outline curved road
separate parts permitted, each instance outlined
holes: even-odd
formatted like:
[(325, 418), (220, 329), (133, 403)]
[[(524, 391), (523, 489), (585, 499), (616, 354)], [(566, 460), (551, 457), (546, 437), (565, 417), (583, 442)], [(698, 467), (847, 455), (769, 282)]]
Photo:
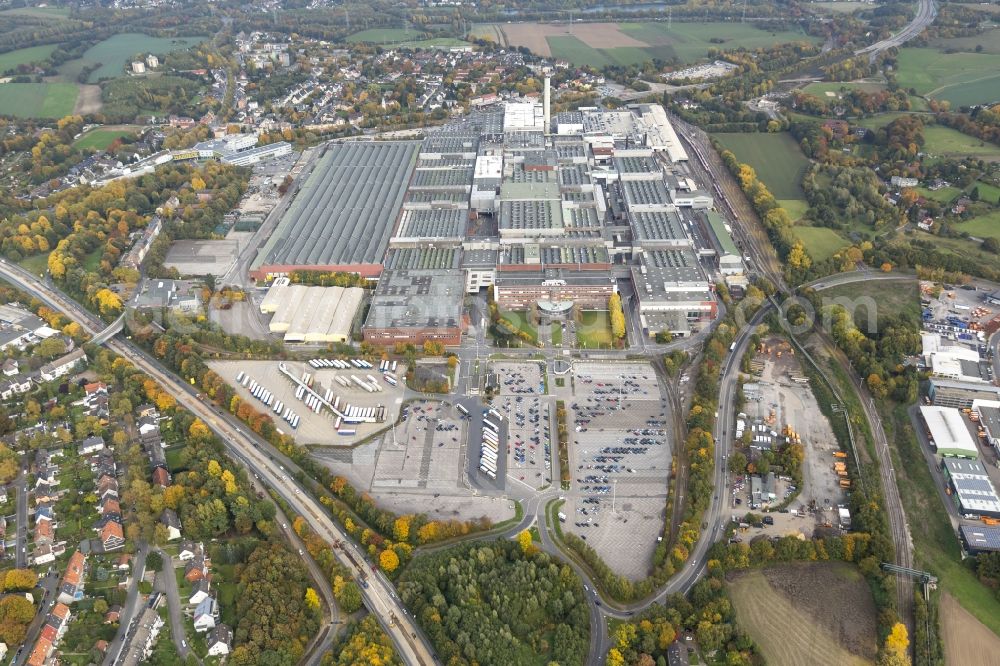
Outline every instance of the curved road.
[[(132, 343), (116, 338), (105, 342), (110, 349), (130, 361), (170, 392), (181, 406), (200, 418), (219, 436), (235, 460), (243, 464), (283, 498), (318, 534), (331, 543), (342, 543), (343, 547), (333, 549), (335, 556), (358, 577), (367, 576), (368, 584), (362, 588), (365, 603), (393, 641), (398, 653), (405, 663), (413, 665), (428, 665), (437, 663), (428, 642), (404, 609), (391, 584), (380, 573), (365, 572), (366, 559), (317, 502), (291, 476), (296, 470), (275, 460), (276, 452), (264, 441), (234, 422), (234, 418), (199, 400), (193, 387), (181, 381)], [(65, 313), (80, 324), (89, 333), (95, 335), (103, 329), (102, 323), (80, 306), (20, 268), (3, 261), (0, 265), (0, 276), (50, 306)], [(352, 551), (353, 559), (345, 553), (345, 549)]]
[(872, 60), (880, 53), (891, 48), (898, 47), (918, 36), (933, 22), (937, 15), (937, 6), (935, 0), (919, 0), (917, 12), (913, 20), (899, 32), (869, 46), (855, 51), (855, 55), (871, 54)]

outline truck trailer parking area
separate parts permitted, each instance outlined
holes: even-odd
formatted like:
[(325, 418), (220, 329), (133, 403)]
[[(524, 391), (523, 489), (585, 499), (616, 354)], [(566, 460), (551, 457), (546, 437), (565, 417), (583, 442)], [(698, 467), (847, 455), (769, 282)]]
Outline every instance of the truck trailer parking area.
[[(329, 390), (329, 402), (334, 403), (340, 398), (339, 407), (344, 412), (348, 404), (356, 410), (370, 410), (373, 415), (381, 415), (382, 419), (371, 422), (348, 423), (334, 415), (327, 407), (321, 407), (318, 412), (309, 406), (306, 392), (299, 393), (298, 386), (280, 368), (282, 363), (275, 361), (211, 361), (208, 366), (232, 384), (242, 400), (271, 417), (278, 429), (295, 437), (299, 443), (348, 446), (383, 429), (397, 417), (402, 397), (402, 387), (393, 387), (376, 377), (381, 391), (370, 392), (349, 379), (353, 375), (371, 385), (366, 376), (372, 370), (315, 369), (306, 363), (289, 361), (283, 363), (288, 373), (300, 379), (307, 375), (314, 392), (325, 398)], [(251, 392), (252, 381), (263, 387), (272, 395), (271, 405), (267, 405)], [(298, 417), (298, 421), (284, 419), (287, 409)], [(242, 373), (249, 380), (246, 385), (235, 379)], [(336, 381), (338, 377), (348, 381), (346, 386)], [(281, 405), (280, 413), (273, 411), (280, 401)]]
[(658, 378), (652, 366), (645, 363), (608, 363), (587, 362), (573, 364), (573, 402), (567, 405), (570, 437), (569, 455), (571, 486), (563, 511), (567, 517), (563, 528), (577, 534), (587, 541), (615, 571), (632, 579), (645, 578), (664, 523), (664, 511), (671, 460), (671, 444), (668, 434), (669, 413)]

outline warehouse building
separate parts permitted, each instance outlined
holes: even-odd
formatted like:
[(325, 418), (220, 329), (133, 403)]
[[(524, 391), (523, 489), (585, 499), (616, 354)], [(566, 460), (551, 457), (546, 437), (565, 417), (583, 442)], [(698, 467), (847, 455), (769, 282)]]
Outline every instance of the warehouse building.
[(370, 310), (362, 330), (364, 340), (378, 345), (392, 345), (398, 343), (409, 343), (420, 345), (427, 341), (437, 341), (452, 346), (460, 344), (462, 334), (466, 327), (463, 311), (465, 288), (465, 280), (460, 270), (385, 270), (373, 297)]
[(973, 384), (939, 378), (932, 377), (929, 383), (929, 390), (928, 395), (934, 406), (958, 408), (963, 409), (972, 407), (974, 401), (979, 400), (995, 401), (1000, 399), (1000, 387), (993, 386), (988, 384)]
[(945, 458), (942, 462), (942, 468), (952, 490), (951, 497), (961, 513), (967, 518), (982, 517), (1000, 517), (1000, 498), (997, 494), (984, 466), (978, 460), (964, 460), (953, 458)]
[(521, 310), (532, 307), (542, 301), (553, 303), (571, 301), (583, 309), (606, 309), (610, 297), (616, 290), (615, 279), (606, 271), (585, 271), (551, 268), (539, 272), (499, 271), (496, 275), (494, 288), (496, 301), (502, 309)]
[(935, 406), (921, 406), (920, 411), (927, 427), (929, 438), (937, 453), (945, 457), (975, 459), (979, 456), (978, 448), (961, 411), (957, 409)]
[(364, 290), (360, 288), (325, 287), (301, 285), (291, 285), (286, 278), (276, 280), (261, 303), (260, 310), (262, 314), (274, 314), (268, 327), (272, 333), (283, 334), (285, 342), (314, 343), (348, 342), (351, 338), (352, 325), (364, 298)]
[(993, 552), (1000, 551), (1000, 527), (987, 525), (980, 523), (972, 524), (962, 523), (959, 527), (961, 539), (967, 553), (974, 555), (985, 552)]
[(301, 269), (350, 272), (374, 278), (380, 274), (390, 235), (399, 217), (404, 193), (413, 173), (420, 142), (352, 142), (341, 144), (330, 144), (266, 243), (258, 252), (249, 272), (254, 279), (265, 280)]
[(684, 337), (690, 332), (692, 323), (712, 320), (716, 315), (718, 306), (711, 286), (694, 252), (689, 248), (647, 250), (641, 254), (639, 266), (631, 267), (632, 278), (638, 303), (641, 327), (646, 335), (653, 336), (659, 332), (668, 331), (677, 337)]

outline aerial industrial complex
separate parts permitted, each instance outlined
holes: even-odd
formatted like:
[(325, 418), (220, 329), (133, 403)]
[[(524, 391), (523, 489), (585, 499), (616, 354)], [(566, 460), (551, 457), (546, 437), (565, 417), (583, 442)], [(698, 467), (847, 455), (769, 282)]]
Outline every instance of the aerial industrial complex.
[[(746, 284), (742, 259), (724, 220), (712, 208), (714, 199), (677, 169), (688, 157), (661, 106), (644, 104), (613, 111), (590, 108), (550, 116), (547, 96), (543, 101), (515, 101), (471, 114), (429, 134), (423, 141), (355, 142), (329, 145), (251, 265), (250, 277), (265, 283), (300, 269), (348, 272), (379, 280), (362, 330), (364, 339), (377, 344), (434, 340), (459, 345), (466, 323), (463, 313), (464, 296), (492, 286), (497, 305), (503, 310), (534, 310), (553, 319), (567, 315), (574, 308), (600, 310), (625, 283), (633, 286), (640, 325), (647, 336), (664, 331), (685, 337), (718, 314), (713, 285), (721, 281), (738, 290)], [(275, 312), (271, 332), (284, 333), (287, 341), (340, 340), (340, 334), (303, 333), (293, 322), (304, 319), (296, 310), (312, 306), (312, 300), (281, 296), (269, 297), (261, 312)], [(278, 281), (275, 287), (283, 295), (288, 286)]]

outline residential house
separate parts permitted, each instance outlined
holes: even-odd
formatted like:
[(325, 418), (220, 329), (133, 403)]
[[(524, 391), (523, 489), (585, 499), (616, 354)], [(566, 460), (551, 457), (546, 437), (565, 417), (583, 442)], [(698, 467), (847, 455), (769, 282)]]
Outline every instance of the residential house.
[(181, 523), (175, 511), (169, 508), (162, 511), (160, 518), (160, 522), (167, 527), (168, 535), (168, 540), (171, 541), (181, 538)]
[(194, 612), (194, 628), (196, 632), (201, 633), (207, 632), (215, 627), (219, 612), (219, 608), (216, 599), (210, 596), (199, 603)]
[(203, 554), (197, 553), (185, 566), (185, 572), (184, 576), (186, 581), (192, 584), (208, 576), (209, 570), (208, 562)]
[(105, 443), (102, 437), (90, 436), (83, 440), (78, 447), (78, 452), (80, 456), (92, 454), (105, 449)]
[(171, 476), (165, 467), (158, 465), (153, 469), (152, 478), (153, 483), (163, 488), (170, 486), (172, 481)]
[(30, 378), (26, 375), (16, 375), (8, 379), (0, 382), (0, 399), (5, 400), (11, 400), (14, 396), (24, 394), (31, 390), (32, 382)]
[(145, 403), (136, 408), (136, 416), (140, 419), (149, 417), (155, 420), (159, 416), (156, 408), (153, 404)]
[(125, 543), (124, 533), (121, 525), (113, 520), (109, 520), (100, 531), (100, 539), (105, 552), (116, 550), (123, 547)]
[(118, 498), (118, 490), (119, 488), (117, 480), (112, 476), (108, 474), (103, 474), (98, 481), (97, 488), (97, 494), (100, 501), (107, 497), (111, 497)]
[(43, 381), (52, 381), (68, 374), (72, 371), (79, 365), (86, 362), (87, 358), (83, 348), (78, 348), (58, 359), (44, 365), (40, 369), (40, 376)]
[(53, 642), (43, 636), (40, 636), (33, 649), (26, 663), (29, 666), (44, 666), (54, 650)]
[(201, 544), (189, 540), (181, 541), (178, 554), (178, 559), (181, 561), (188, 561), (203, 553), (203, 548)]
[(61, 543), (49, 544), (37, 545), (33, 553), (32, 560), (35, 566), (39, 566), (53, 562), (65, 552), (65, 544)]
[(130, 561), (132, 557), (127, 553), (123, 553), (117, 560), (115, 564), (115, 568), (120, 571), (129, 571), (131, 567)]
[(8, 493), (6, 487), (0, 487), (0, 504), (5, 504), (8, 500)]
[(208, 597), (210, 596), (210, 581), (206, 578), (202, 578), (193, 585), (191, 594), (188, 601), (189, 605), (198, 605)]
[(59, 494), (54, 484), (39, 480), (36, 484), (33, 493), (37, 503), (48, 503), (56, 501)]
[(104, 623), (107, 624), (111, 624), (118, 623), (120, 618), (121, 606), (116, 604), (111, 606), (105, 616)]
[(226, 624), (218, 624), (209, 632), (207, 637), (208, 655), (213, 656), (220, 656), (229, 654), (231, 650), (233, 632)]
[(17, 360), (11, 358), (5, 360), (0, 368), (0, 370), (5, 377), (13, 377), (19, 373), (19, 364)]
[(71, 557), (67, 566), (67, 569), (60, 586), (57, 598), (59, 602), (66, 604), (70, 604), (83, 598), (84, 594), (85, 578), (85, 570), (86, 558), (78, 549)]
[(54, 528), (51, 521), (46, 520), (36, 523), (33, 535), (33, 540), (36, 547), (51, 545), (54, 540)]

